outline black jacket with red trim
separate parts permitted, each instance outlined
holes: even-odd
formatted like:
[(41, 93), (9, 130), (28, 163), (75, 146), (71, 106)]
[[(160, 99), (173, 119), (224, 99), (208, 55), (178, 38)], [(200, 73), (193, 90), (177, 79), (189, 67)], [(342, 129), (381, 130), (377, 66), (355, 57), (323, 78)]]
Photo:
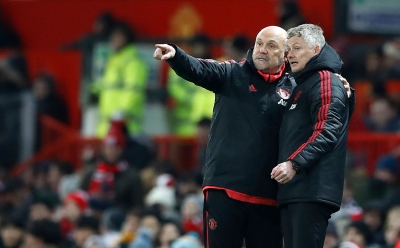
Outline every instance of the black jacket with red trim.
[(278, 199), (278, 205), (297, 202), (319, 202), (328, 204), (339, 209), (342, 197), (344, 179), (348, 124), (351, 110), (355, 102), (355, 98), (348, 99), (344, 85), (334, 73), (340, 73), (342, 62), (335, 50), (326, 44), (318, 55), (312, 58), (300, 72), (294, 74), (297, 86), (287, 104), (280, 131), (279, 162), (291, 160), (297, 162), (301, 169), (290, 182), (279, 186)]
[(294, 80), (285, 75), (270, 83), (268, 78), (262, 77), (255, 68), (252, 59), (252, 49), (248, 53), (247, 58), (238, 62), (232, 61), (219, 62), (210, 60), (196, 59), (186, 54), (175, 45), (176, 56), (166, 61), (177, 74), (185, 79), (214, 92), (216, 96), (209, 139), (206, 154), (206, 164), (203, 187), (212, 186), (231, 190), (251, 196), (276, 200), (278, 187), (277, 183), (269, 177), (272, 169), (277, 164), (278, 156), (279, 129), (286, 103), (295, 85)]

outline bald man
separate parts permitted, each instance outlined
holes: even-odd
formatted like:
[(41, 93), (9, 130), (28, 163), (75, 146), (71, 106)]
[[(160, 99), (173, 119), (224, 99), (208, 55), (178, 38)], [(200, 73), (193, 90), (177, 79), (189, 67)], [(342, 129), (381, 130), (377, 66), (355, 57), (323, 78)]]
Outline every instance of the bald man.
[(286, 31), (279, 27), (271, 26), (263, 29), (258, 33), (254, 47), (248, 51), (247, 57), (239, 62), (232, 60), (221, 62), (193, 58), (175, 45), (158, 44), (153, 57), (159, 60), (166, 60), (175, 72), (181, 77), (215, 93), (216, 97), (206, 156), (206, 164), (203, 187), (205, 199), (204, 206), (204, 243), (206, 248), (241, 248), (244, 240), (247, 248), (277, 248), (282, 247), (282, 237), (280, 231), (280, 222), (276, 199), (278, 187), (277, 182), (270, 177), (271, 170), (278, 162), (278, 137), (282, 116), (288, 100), (295, 86), (295, 82), (290, 79), (285, 73), (288, 68), (284, 63), (285, 47), (287, 36)]

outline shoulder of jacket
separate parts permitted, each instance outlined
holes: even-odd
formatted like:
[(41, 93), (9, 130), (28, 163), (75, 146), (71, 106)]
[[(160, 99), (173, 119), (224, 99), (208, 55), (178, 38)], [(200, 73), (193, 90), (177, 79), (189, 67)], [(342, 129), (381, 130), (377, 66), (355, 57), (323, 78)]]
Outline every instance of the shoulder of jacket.
[(332, 83), (331, 82), (339, 80), (340, 81), (338, 77), (332, 72), (327, 70), (319, 70), (321, 71), (317, 71), (311, 74), (306, 81), (311, 82), (313, 84), (328, 82)]

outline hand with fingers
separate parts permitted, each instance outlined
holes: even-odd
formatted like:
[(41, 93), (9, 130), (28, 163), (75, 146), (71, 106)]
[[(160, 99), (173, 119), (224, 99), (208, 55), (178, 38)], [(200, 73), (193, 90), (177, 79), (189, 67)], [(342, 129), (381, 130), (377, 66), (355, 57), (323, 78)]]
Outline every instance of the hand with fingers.
[(278, 183), (283, 184), (284, 184), (292, 180), (296, 173), (296, 172), (293, 168), (292, 162), (291, 161), (288, 161), (278, 164), (275, 168), (274, 167), (271, 173), (271, 178), (276, 180)]
[(346, 92), (349, 99), (351, 96), (351, 94), (350, 85), (346, 79), (339, 74), (335, 73), (335, 74), (343, 83), (346, 90)]
[(158, 60), (165, 60), (170, 59), (174, 57), (176, 52), (174, 47), (171, 46), (167, 44), (157, 44), (155, 45), (156, 49), (153, 55), (154, 58)]

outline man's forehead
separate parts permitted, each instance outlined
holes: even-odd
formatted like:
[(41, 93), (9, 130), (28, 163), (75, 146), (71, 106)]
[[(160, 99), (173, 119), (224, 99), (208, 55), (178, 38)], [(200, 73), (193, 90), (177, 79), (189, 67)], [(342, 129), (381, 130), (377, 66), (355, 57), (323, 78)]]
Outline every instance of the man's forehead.
[(288, 45), (292, 44), (301, 43), (299, 44), (305, 43), (305, 42), (304, 38), (296, 36), (292, 37), (287, 40), (287, 43)]
[(258, 40), (260, 40), (264, 42), (268, 42), (270, 41), (278, 43), (282, 43), (284, 42), (284, 38), (280, 35), (275, 33), (261, 33), (255, 38)]

